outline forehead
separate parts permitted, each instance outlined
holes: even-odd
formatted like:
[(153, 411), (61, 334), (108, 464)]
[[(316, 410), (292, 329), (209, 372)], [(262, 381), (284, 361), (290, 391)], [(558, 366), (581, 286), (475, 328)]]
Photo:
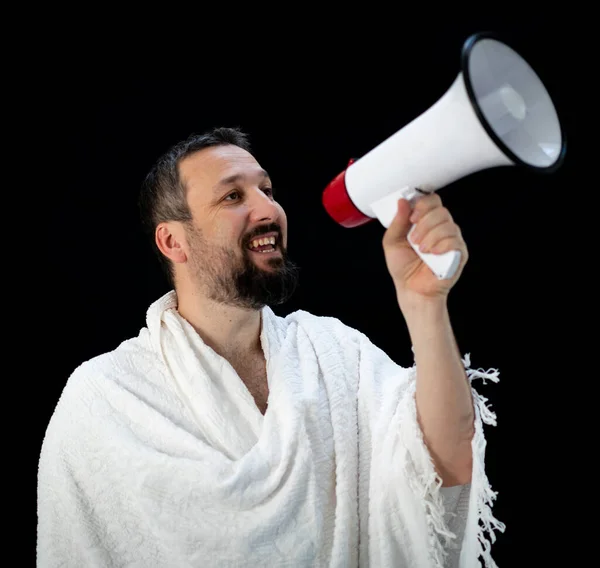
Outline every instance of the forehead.
[(186, 157), (180, 164), (180, 176), (187, 189), (189, 197), (203, 197), (210, 198), (220, 183), (229, 178), (236, 176), (242, 176), (248, 178), (260, 176), (263, 171), (254, 157), (248, 152), (236, 146), (229, 145), (206, 148)]

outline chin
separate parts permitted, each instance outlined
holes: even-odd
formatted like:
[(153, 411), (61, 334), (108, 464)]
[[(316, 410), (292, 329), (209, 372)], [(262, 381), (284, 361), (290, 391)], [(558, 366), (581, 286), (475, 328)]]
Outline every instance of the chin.
[(283, 266), (284, 262), (282, 256), (268, 256), (262, 259), (258, 258), (254, 259), (255, 266), (262, 268), (266, 267), (276, 269)]

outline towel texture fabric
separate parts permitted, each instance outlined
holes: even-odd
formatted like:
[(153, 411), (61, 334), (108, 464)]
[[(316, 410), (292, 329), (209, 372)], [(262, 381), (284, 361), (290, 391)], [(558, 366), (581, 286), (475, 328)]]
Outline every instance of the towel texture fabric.
[[(231, 365), (203, 342), (191, 326), (178, 314), (174, 291), (149, 306), (146, 324), (138, 336), (79, 366), (69, 378), (46, 431), (39, 462), (38, 483), (38, 567), (137, 567), (141, 568), (232, 567), (423, 568), (495, 566), (490, 550), (494, 532), (505, 528), (492, 514), (493, 493), (485, 473), (483, 424), (495, 424), (495, 416), (475, 389), (476, 430), (472, 443), (474, 462), (470, 485), (441, 489), (417, 422), (414, 396), (416, 369), (399, 366), (363, 334), (334, 319), (297, 311), (283, 318), (263, 308), (261, 340), (267, 363), (269, 402), (264, 416)], [(469, 378), (498, 380), (498, 372), (471, 369), (468, 355), (463, 361)]]

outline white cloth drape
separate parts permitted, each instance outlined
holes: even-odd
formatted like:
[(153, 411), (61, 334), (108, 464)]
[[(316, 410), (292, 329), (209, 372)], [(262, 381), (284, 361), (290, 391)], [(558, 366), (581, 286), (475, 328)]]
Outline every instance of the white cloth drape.
[[(483, 423), (495, 424), (495, 417), (475, 389), (476, 431), (473, 441), (474, 467), (470, 486), (441, 489), (417, 423), (414, 396), (416, 370), (401, 368), (363, 334), (334, 319), (298, 311), (283, 318), (264, 308), (261, 340), (267, 362), (270, 403), (263, 417), (248, 390), (228, 362), (206, 345), (177, 311), (174, 291), (149, 306), (146, 328), (113, 351), (83, 363), (69, 378), (49, 424), (40, 455), (38, 482), (38, 567), (269, 567), (396, 567), (419, 568), (495, 566), (489, 550), (495, 531), (505, 527), (491, 515), (494, 496), (485, 474)], [(468, 355), (464, 360), (468, 376), (498, 381), (497, 373), (470, 369)]]

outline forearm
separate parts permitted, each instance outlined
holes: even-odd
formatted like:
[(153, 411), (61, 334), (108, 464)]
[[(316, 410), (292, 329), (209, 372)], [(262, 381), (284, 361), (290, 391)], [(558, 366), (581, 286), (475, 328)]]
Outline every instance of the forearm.
[(420, 301), (410, 305), (401, 306), (408, 328), (414, 352), (417, 376), (416, 389), (416, 404), (418, 417), (425, 441), (445, 486), (467, 483), (470, 479), (472, 460), (471, 441), (473, 434), (474, 419), (473, 402), (469, 384), (451, 326), (446, 300)]

